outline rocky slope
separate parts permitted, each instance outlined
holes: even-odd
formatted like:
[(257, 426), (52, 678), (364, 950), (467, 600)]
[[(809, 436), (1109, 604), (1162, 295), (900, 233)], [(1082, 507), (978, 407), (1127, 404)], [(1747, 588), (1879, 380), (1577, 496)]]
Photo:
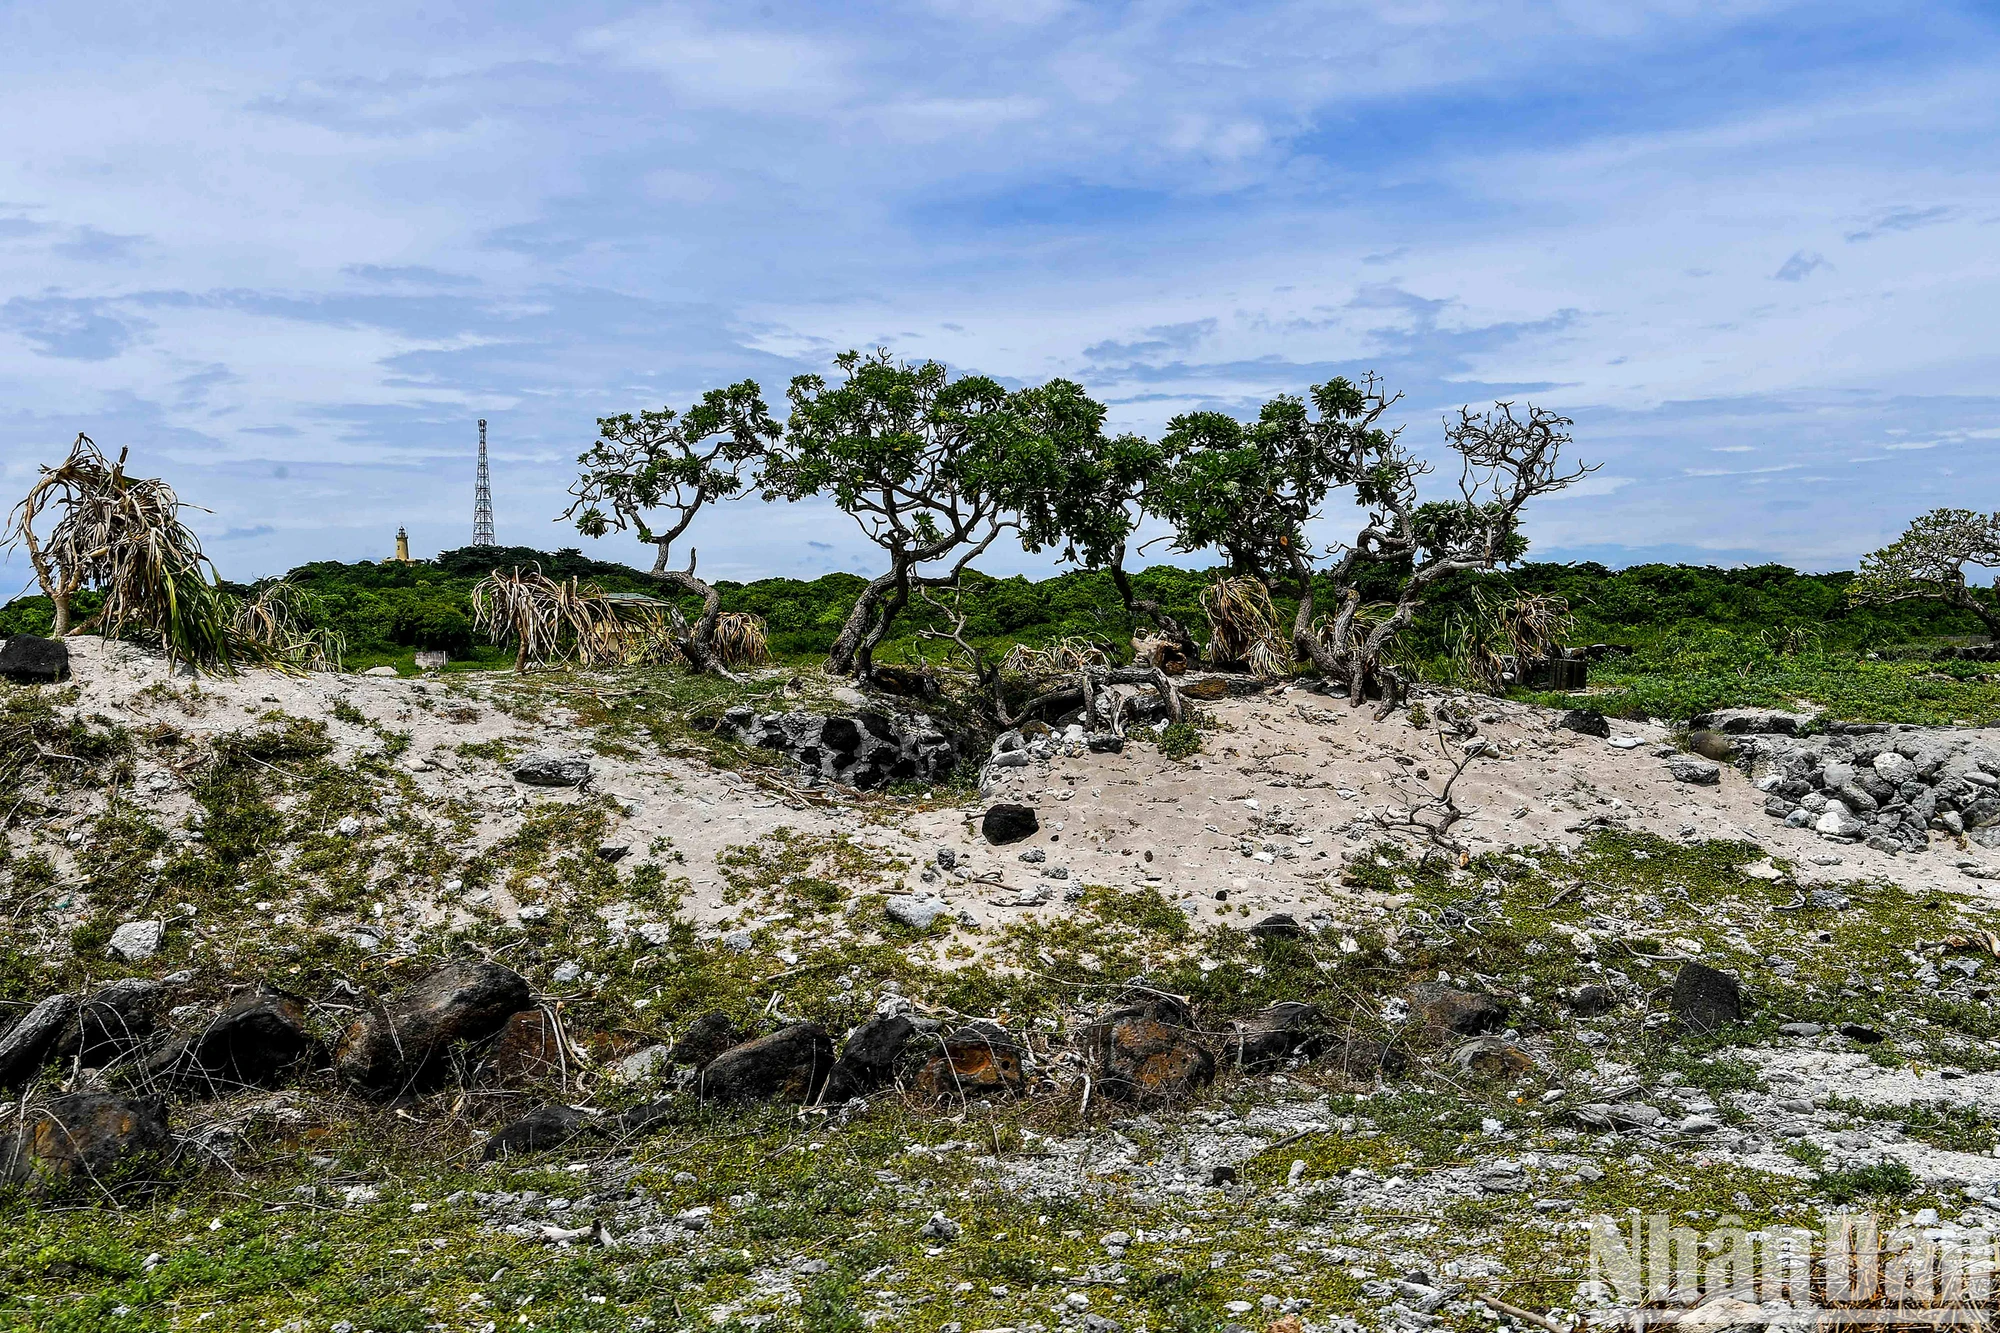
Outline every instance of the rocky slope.
[[(1401, 1328), (1575, 1319), (1605, 1297), (1584, 1271), (1589, 1219), (1634, 1207), (1758, 1229), (1852, 1202), (1972, 1231), (2000, 1218), (2000, 1017), (1985, 979), (1999, 966), (1981, 833), (1996, 755), (1985, 733), (1892, 730), (1797, 737), (1717, 732), (1689, 743), (1671, 730), (1439, 694), (1383, 724), (1303, 688), (1205, 687), (1200, 753), (1174, 760), (1144, 736), (1053, 730), (959, 758), (957, 784), (919, 786), (898, 764), (938, 777), (941, 743), (900, 705), (780, 672), (742, 687), (662, 677), (186, 677), (134, 649), (77, 639), (70, 683), (0, 688), (10, 760), (0, 972), (0, 1174), (12, 1180), (0, 1327), (416, 1327)], [(1449, 847), (1419, 832), (1452, 774)], [(884, 785), (864, 794), (827, 779), (866, 769)], [(115, 1226), (74, 1204), (116, 1202)]]

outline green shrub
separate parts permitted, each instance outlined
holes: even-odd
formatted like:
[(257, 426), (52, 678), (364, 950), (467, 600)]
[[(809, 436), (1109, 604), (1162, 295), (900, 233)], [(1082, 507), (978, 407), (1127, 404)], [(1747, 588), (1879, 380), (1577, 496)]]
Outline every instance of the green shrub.
[(1159, 732), (1158, 745), (1163, 756), (1172, 760), (1186, 759), (1201, 751), (1203, 743), (1199, 730), (1189, 722), (1170, 724)]

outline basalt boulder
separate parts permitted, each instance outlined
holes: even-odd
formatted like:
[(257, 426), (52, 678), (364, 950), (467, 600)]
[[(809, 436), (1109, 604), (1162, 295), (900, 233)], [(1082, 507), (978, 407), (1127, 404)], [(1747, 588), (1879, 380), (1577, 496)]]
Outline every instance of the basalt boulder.
[(1083, 1040), (1086, 1061), (1104, 1095), (1114, 1100), (1146, 1105), (1165, 1104), (1187, 1096), (1213, 1080), (1216, 1058), (1200, 1041), (1185, 1003), (1177, 997), (1148, 991), (1131, 998), (1084, 1029)]
[(725, 1013), (714, 1011), (697, 1018), (682, 1037), (668, 1051), (666, 1059), (671, 1064), (699, 1070), (728, 1050), (748, 1040), (748, 1035), (739, 1030), (734, 1020)]
[(307, 1031), (303, 1006), (296, 997), (268, 988), (239, 996), (196, 1031), (174, 1038), (148, 1061), (148, 1073), (164, 1081), (215, 1090), (254, 1086), (274, 1086), (322, 1049)]
[(933, 1052), (914, 1078), (917, 1093), (937, 1100), (1019, 1095), (1026, 1087), (1026, 1049), (995, 1022), (976, 1021), (947, 1029), (925, 1039), (925, 1048)]
[(167, 989), (159, 982), (142, 978), (125, 978), (107, 984), (84, 996), (72, 1025), (66, 1027), (50, 1053), (59, 1061), (73, 1061), (85, 1068), (103, 1068), (145, 1047), (158, 1029), (159, 1012)]
[(343, 1083), (365, 1096), (386, 1097), (435, 1085), (451, 1067), (451, 1056), (467, 1044), (485, 1040), (498, 1032), (512, 1015), (528, 1007), (533, 995), (525, 978), (496, 962), (453, 963), (428, 975), (402, 994), (379, 1004), (355, 1020), (340, 1035), (334, 1049), (334, 1066)]
[(847, 1037), (820, 1100), (828, 1104), (838, 1104), (875, 1091), (894, 1081), (898, 1064), (918, 1029), (914, 1021), (904, 1015), (881, 1015), (864, 1022)]
[(0, 645), (0, 677), (17, 684), (53, 684), (68, 680), (70, 676), (70, 654), (66, 641), (16, 633)]
[(817, 1096), (835, 1064), (834, 1042), (825, 1029), (816, 1023), (799, 1023), (729, 1049), (709, 1062), (701, 1073), (698, 1086), (701, 1098), (730, 1104), (758, 1101), (810, 1102)]
[(898, 782), (935, 781), (948, 777), (957, 764), (958, 745), (924, 714), (865, 710), (849, 715), (827, 716), (803, 712), (763, 715), (744, 705), (727, 711), (715, 726), (718, 734), (785, 755), (812, 781), (827, 781), (868, 791)]
[(0, 1133), (0, 1184), (19, 1186), (38, 1194), (53, 1193), (72, 1183), (110, 1186), (168, 1150), (170, 1142), (164, 1104), (156, 1100), (95, 1093), (80, 1093), (54, 1099), (30, 1109)]
[(1696, 962), (1682, 963), (1673, 985), (1671, 1003), (1672, 1012), (1681, 1025), (1690, 1032), (1705, 1034), (1742, 1021), (1742, 995), (1739, 980), (1730, 973)]
[(0, 1088), (12, 1087), (26, 1081), (45, 1065), (65, 1031), (74, 1026), (79, 1004), (75, 995), (65, 993), (47, 997), (18, 1019), (0, 1040)]

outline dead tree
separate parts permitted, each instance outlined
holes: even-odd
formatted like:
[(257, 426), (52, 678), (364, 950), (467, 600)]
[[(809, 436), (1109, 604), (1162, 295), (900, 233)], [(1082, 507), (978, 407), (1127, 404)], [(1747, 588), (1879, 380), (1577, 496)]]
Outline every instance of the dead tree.
[[(1527, 546), (1519, 534), (1520, 512), (1536, 497), (1557, 492), (1585, 478), (1595, 467), (1565, 460), (1571, 420), (1529, 404), (1517, 415), (1513, 403), (1499, 402), (1482, 413), (1463, 406), (1445, 426), (1446, 444), (1459, 462), (1458, 497), (1453, 500), (1423, 502), (1418, 483), (1434, 469), (1403, 447), (1397, 434), (1375, 431), (1358, 438), (1344, 469), (1369, 517), (1354, 542), (1342, 551), (1331, 573), (1339, 603), (1323, 634), (1313, 623), (1312, 570), (1302, 542), (1288, 550), (1301, 595), (1293, 643), (1326, 676), (1343, 681), (1354, 705), (1379, 692), (1384, 716), (1399, 700), (1406, 684), (1384, 658), (1399, 633), (1409, 625), (1436, 582), (1455, 571), (1491, 569), (1519, 558)], [(1408, 562), (1390, 613), (1364, 629), (1356, 624), (1362, 598), (1354, 580), (1365, 562)]]
[[(1155, 664), (1139, 663), (1124, 667), (1085, 663), (1073, 672), (1073, 682), (1046, 689), (1016, 707), (1008, 702), (1005, 668), (992, 661), (966, 637), (966, 619), (957, 590), (949, 604), (933, 596), (928, 588), (919, 588), (919, 596), (952, 626), (948, 631), (918, 630), (920, 637), (951, 644), (950, 652), (965, 668), (985, 702), (988, 713), (1001, 729), (1011, 729), (1043, 713), (1059, 717), (1073, 708), (1081, 708), (1087, 727), (1095, 726), (1096, 694), (1115, 685), (1148, 685), (1158, 694), (1170, 723), (1184, 721), (1186, 709), (1180, 693), (1166, 673)], [(1107, 730), (1123, 737), (1123, 703), (1108, 708)]]

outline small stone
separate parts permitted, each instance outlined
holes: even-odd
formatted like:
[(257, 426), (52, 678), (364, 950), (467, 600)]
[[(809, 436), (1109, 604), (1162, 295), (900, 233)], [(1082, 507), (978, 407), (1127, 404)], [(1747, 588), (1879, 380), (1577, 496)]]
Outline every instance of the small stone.
[(514, 765), (511, 771), (513, 778), (524, 785), (551, 787), (579, 787), (589, 782), (594, 774), (593, 766), (587, 757), (543, 752), (525, 756)]
[(596, 850), (596, 854), (600, 860), (613, 863), (623, 860), (630, 852), (630, 844), (625, 842), (611, 841), (605, 841), (600, 843)]
[(1825, 1030), (1822, 1024), (1811, 1022), (1789, 1022), (1779, 1026), (1779, 1032), (1785, 1035), (1803, 1038), (1810, 1038), (1820, 1036)]
[(1045, 862), (1047, 857), (1046, 851), (1040, 848), (1032, 848), (1019, 854), (1019, 860), (1024, 863), (1031, 864), (1039, 864)]
[(1676, 755), (1667, 760), (1668, 771), (1678, 781), (1696, 785), (1717, 785), (1720, 781), (1720, 767), (1715, 762), (1691, 755)]
[(1741, 1021), (1741, 988), (1736, 976), (1701, 963), (1688, 962), (1682, 964), (1674, 982), (1671, 1003), (1673, 1015), (1690, 1030), (1699, 1033), (1708, 1033)]
[(886, 901), (885, 912), (892, 920), (916, 930), (927, 930), (949, 909), (941, 899), (908, 895), (890, 895)]
[(552, 981), (558, 984), (565, 984), (577, 980), (582, 974), (583, 970), (579, 964), (573, 961), (566, 961), (556, 966), (551, 975)]
[(126, 922), (118, 926), (111, 935), (108, 946), (109, 955), (135, 964), (148, 960), (157, 952), (164, 940), (165, 922), (158, 920)]
[(397, 668), (386, 665), (366, 669), (361, 674), (368, 677), (384, 677), (393, 678), (399, 675)]
[(667, 1046), (655, 1044), (628, 1055), (617, 1061), (613, 1067), (616, 1077), (620, 1082), (631, 1083), (641, 1082), (660, 1076), (671, 1064), (671, 1051)]
[(920, 1235), (924, 1237), (948, 1242), (957, 1240), (961, 1234), (961, 1225), (941, 1211), (935, 1211), (920, 1229)]
[(335, 827), (335, 832), (341, 836), (352, 837), (361, 832), (363, 827), (363, 821), (357, 816), (350, 814), (340, 818)]
[(1720, 1120), (1713, 1115), (1696, 1113), (1685, 1117), (1678, 1126), (1680, 1133), (1692, 1135), (1703, 1135), (1713, 1133), (1722, 1127)]
[(1847, 839), (1857, 838), (1865, 832), (1866, 825), (1842, 808), (1835, 802), (1812, 823), (1816, 831), (1826, 836)]
[(1587, 736), (1608, 739), (1610, 735), (1610, 725), (1604, 714), (1596, 709), (1577, 708), (1565, 711), (1556, 722), (1557, 727)]

